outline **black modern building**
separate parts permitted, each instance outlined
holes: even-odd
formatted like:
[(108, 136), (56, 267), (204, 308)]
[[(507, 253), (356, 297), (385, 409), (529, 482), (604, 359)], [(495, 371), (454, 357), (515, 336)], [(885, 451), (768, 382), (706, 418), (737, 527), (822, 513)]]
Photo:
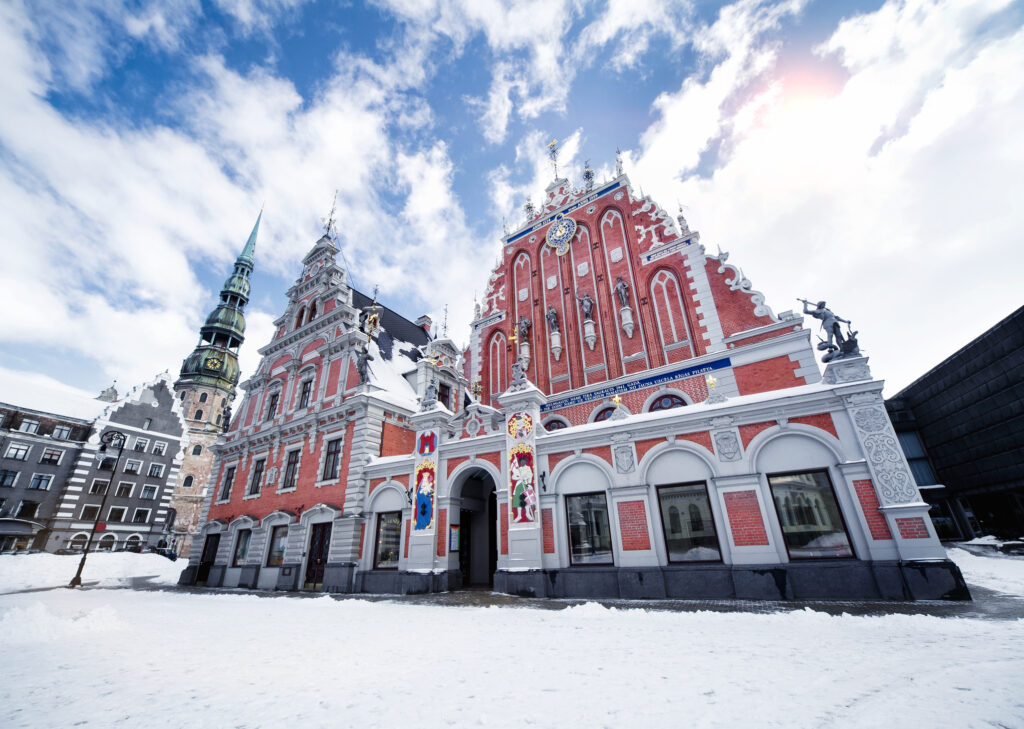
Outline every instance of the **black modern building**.
[(968, 539), (984, 534), (1016, 539), (1024, 535), (1024, 307), (1020, 308), (887, 401), (886, 407), (923, 496), (933, 505), (931, 516), (940, 539)]

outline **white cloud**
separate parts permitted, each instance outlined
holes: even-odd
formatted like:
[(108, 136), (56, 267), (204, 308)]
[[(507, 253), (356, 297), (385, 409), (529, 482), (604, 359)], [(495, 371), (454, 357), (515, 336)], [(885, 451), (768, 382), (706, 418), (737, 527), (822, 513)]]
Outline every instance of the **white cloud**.
[[(644, 134), (635, 162), (636, 177), (661, 200), (683, 199), (692, 226), (702, 230), (705, 245), (727, 249), (777, 311), (795, 306), (795, 297), (826, 298), (842, 316), (852, 319), (878, 376), (888, 378), (890, 395), (1020, 305), (1015, 273), (1021, 269), (1018, 232), (1024, 221), (1019, 205), (1024, 144), (1019, 131), (1024, 121), (1024, 32), (1000, 33), (995, 15), (1005, 2), (888, 2), (880, 11), (844, 21), (821, 50), (843, 62), (850, 78), (839, 91), (801, 87), (780, 74), (769, 88), (730, 109), (728, 102), (771, 65), (773, 45), (750, 34), (747, 22), (710, 35), (732, 51), (717, 62), (706, 81), (688, 80), (678, 92), (658, 100), (659, 120)], [(693, 175), (699, 155), (714, 140), (727, 151), (711, 177)]]

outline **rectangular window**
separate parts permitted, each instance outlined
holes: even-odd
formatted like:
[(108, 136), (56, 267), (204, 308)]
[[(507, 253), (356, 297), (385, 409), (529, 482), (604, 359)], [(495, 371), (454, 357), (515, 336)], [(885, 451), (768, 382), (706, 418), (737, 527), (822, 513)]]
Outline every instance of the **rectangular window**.
[(164, 455), (166, 448), (166, 442), (154, 442), (154, 446), (152, 452), (155, 455)]
[(565, 496), (570, 546), (570, 559), (572, 565), (613, 564), (609, 516), (606, 495), (602, 492), (596, 493)]
[(299, 404), (299, 408), (304, 408), (308, 407), (311, 395), (313, 381), (307, 380), (302, 383)]
[(276, 414), (279, 397), (279, 393), (274, 393), (270, 395), (269, 402), (265, 419), (267, 421), (272, 420)]
[(148, 431), (151, 427), (152, 423), (152, 419), (147, 417), (144, 421), (143, 425), (143, 429)]
[(130, 498), (134, 484), (131, 482), (122, 482), (119, 483), (115, 492), (115, 496), (125, 498)]
[(113, 523), (119, 523), (125, 520), (126, 509), (123, 507), (111, 507), (108, 513), (108, 517), (107, 521)]
[(30, 447), (26, 445), (18, 443), (11, 443), (8, 448), (6, 454), (6, 458), (23, 461), (27, 460), (30, 449)]
[(721, 561), (721, 554), (710, 505), (706, 484), (702, 482), (661, 486), (657, 490), (669, 562)]
[(71, 429), (69, 426), (59, 425), (54, 427), (52, 437), (56, 439), (66, 440), (70, 438), (71, 433)]
[(149, 522), (150, 514), (150, 509), (137, 508), (135, 511), (132, 521), (132, 523), (140, 524), (144, 524)]
[(250, 496), (259, 494), (266, 461), (265, 459), (260, 459), (255, 463), (248, 493)]
[(397, 569), (399, 565), (399, 559), (402, 515), (401, 511), (378, 513), (375, 538), (374, 557), (373, 569)]
[(115, 458), (111, 456), (101, 456), (99, 460), (98, 467), (99, 470), (112, 471), (115, 465)]
[(288, 530), (287, 524), (273, 527), (271, 534), (266, 566), (271, 567), (276, 567), (281, 565), (284, 559)]
[(104, 494), (109, 484), (109, 481), (99, 480), (94, 480), (90, 488), (89, 494)]
[(252, 529), (243, 529), (238, 531), (235, 548), (232, 560), (232, 567), (239, 567), (243, 566), (247, 558), (252, 533)]
[(32, 420), (23, 420), (20, 425), (19, 430), (22, 432), (35, 434), (38, 430), (39, 422)]
[(148, 476), (154, 478), (159, 478), (163, 475), (164, 464), (152, 463), (149, 468)]
[(29, 486), (30, 489), (43, 490), (48, 490), (53, 479), (53, 474), (33, 474), (33, 476)]
[(133, 449), (138, 452), (146, 452), (149, 446), (149, 439), (140, 437), (136, 439)]
[(236, 467), (230, 467), (226, 470), (223, 482), (219, 499), (221, 501), (227, 501), (230, 497), (231, 490), (236, 471)]
[(39, 503), (30, 501), (22, 501), (18, 511), (15, 516), (15, 518), (27, 519), (31, 519), (35, 517), (38, 509)]
[(769, 475), (768, 480), (790, 559), (837, 558), (854, 556), (829, 476), (825, 470), (800, 473)]
[(94, 521), (98, 518), (100, 506), (96, 505), (88, 505), (83, 507), (81, 519), (88, 521)]
[(338, 477), (340, 463), (341, 439), (337, 439), (332, 441), (328, 442), (327, 447), (322, 478), (324, 480), (334, 479)]
[(41, 464), (58, 465), (60, 462), (64, 452), (62, 449), (52, 448), (44, 448), (40, 461)]
[(13, 487), (17, 479), (18, 472), (9, 470), (0, 470), (0, 487)]
[(144, 485), (141, 494), (141, 499), (155, 499), (157, 491), (157, 487), (153, 485)]
[(445, 383), (440, 383), (438, 389), (438, 401), (442, 403), (446, 408), (452, 409), (451, 396), (451, 390), (449, 384)]
[(288, 453), (283, 481), (281, 490), (291, 490), (296, 488), (297, 480), (298, 465), (300, 450), (293, 450)]
[(124, 473), (129, 474), (137, 474), (141, 471), (142, 461), (129, 459), (125, 461)]

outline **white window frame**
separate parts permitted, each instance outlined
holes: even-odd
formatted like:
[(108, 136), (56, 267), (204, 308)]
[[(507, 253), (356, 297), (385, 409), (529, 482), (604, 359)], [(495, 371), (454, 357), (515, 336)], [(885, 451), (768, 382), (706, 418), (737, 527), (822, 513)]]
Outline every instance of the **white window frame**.
[(165, 455), (167, 447), (167, 443), (162, 441), (155, 441), (152, 448), (151, 452), (155, 455)]
[[(251, 466), (248, 472), (244, 488), (243, 500), (250, 500), (259, 498), (262, 494), (267, 485), (267, 473), (269, 469), (270, 457), (269, 450), (259, 454), (254, 454), (251, 462)], [(259, 491), (255, 493), (250, 493), (252, 482), (252, 477), (254, 473), (256, 464), (262, 459), (264, 462), (264, 466), (260, 481)]]
[[(225, 478), (229, 469), (234, 469), (234, 475), (226, 498), (222, 498), (223, 486), (223, 476), (218, 482), (216, 486), (215, 499), (215, 503), (220, 504), (229, 503), (235, 486), (237, 485), (237, 479), (240, 462), (236, 460), (225, 464), (224, 469)], [(243, 488), (243, 496), (245, 491)]]
[[(149, 523), (152, 512), (152, 509), (143, 507), (139, 507), (135, 509), (132, 519), (129, 523), (136, 524), (144, 524)], [(144, 521), (137, 521), (137, 518), (140, 512), (144, 512), (146, 516)]]
[(103, 495), (104, 492), (94, 490), (98, 481), (105, 481), (107, 485), (106, 488), (109, 489), (111, 484), (111, 479), (94, 478), (92, 483), (89, 488), (88, 494), (93, 495)]
[[(163, 478), (165, 464), (153, 462), (151, 462), (147, 470), (146, 477), (149, 478)], [(155, 474), (151, 471), (155, 468), (159, 468), (159, 472)]]
[[(80, 517), (81, 520), (86, 521), (96, 521), (100, 513), (100, 506), (97, 504), (84, 504), (82, 507), (82, 511)], [(86, 509), (90, 509), (91, 508), (95, 508), (96, 512), (95, 516), (91, 517), (87, 517), (85, 514)]]
[[(5, 454), (5, 458), (20, 461), (27, 461), (32, 450), (32, 446), (21, 442), (13, 442), (9, 444)], [(25, 448), (26, 450), (23, 457), (14, 456), (10, 453), (17, 448)]]
[[(127, 507), (113, 505), (108, 508), (108, 516), (106, 521), (112, 523), (126, 523), (124, 517), (127, 516)], [(112, 518), (112, 511), (119, 509), (123, 512), (122, 518), (118, 520)]]
[[(159, 486), (154, 484), (144, 484), (138, 498), (148, 500), (154, 500), (158, 497), (159, 493)], [(150, 488), (154, 489), (153, 495), (149, 497), (145, 496), (145, 489)]]
[(23, 419), (18, 429), (19, 432), (30, 434), (37, 434), (40, 422), (35, 420)]
[[(285, 450), (281, 463), (281, 472), (277, 486), (276, 493), (290, 493), (296, 491), (298, 487), (298, 476), (301, 469), (302, 449), (301, 441), (296, 447), (289, 448)], [(287, 462), (289, 455), (293, 452), (298, 452), (299, 456), (296, 465), (296, 479), (295, 486), (285, 489), (285, 480), (287, 469)]]
[[(39, 518), (39, 510), (38, 508), (42, 502), (36, 501), (29, 499), (22, 499), (19, 503), (17, 509), (12, 514), (13, 518), (20, 519), (31, 520)], [(36, 504), (36, 513), (29, 517), (21, 516), (20, 515), (21, 510), (26, 502)]]
[[(150, 444), (150, 439), (141, 437), (136, 437), (135, 442), (132, 449), (135, 452), (139, 452), (144, 453), (148, 452)], [(140, 444), (143, 444), (140, 449)]]
[(14, 479), (10, 485), (6, 486), (0, 485), (0, 488), (12, 488), (16, 487), (22, 471), (16, 471), (9, 469), (3, 469), (4, 471), (8, 471), (15, 474)]
[[(44, 446), (38, 463), (48, 465), (60, 465), (63, 459), (65, 453), (65, 449)], [(56, 461), (44, 461), (43, 459), (46, 457), (47, 451), (57, 451), (58, 456)]]
[[(141, 469), (144, 464), (142, 460), (132, 459), (126, 459), (123, 470), (123, 473), (128, 473), (132, 474), (141, 475)], [(129, 470), (129, 464), (135, 464), (135, 470)]]
[[(33, 473), (32, 478), (27, 489), (35, 491), (48, 491), (54, 480), (54, 475), (45, 473)], [(48, 479), (45, 487), (39, 488), (32, 486), (37, 477)]]
[[(73, 429), (69, 426), (63, 425), (56, 425), (52, 434), (52, 438), (62, 440), (69, 440)], [(66, 433), (60, 434), (61, 430), (66, 430)]]
[[(131, 498), (135, 488), (136, 482), (120, 481), (115, 491), (114, 496), (120, 498)], [(129, 486), (128, 496), (122, 496), (117, 493), (120, 487), (126, 484)]]

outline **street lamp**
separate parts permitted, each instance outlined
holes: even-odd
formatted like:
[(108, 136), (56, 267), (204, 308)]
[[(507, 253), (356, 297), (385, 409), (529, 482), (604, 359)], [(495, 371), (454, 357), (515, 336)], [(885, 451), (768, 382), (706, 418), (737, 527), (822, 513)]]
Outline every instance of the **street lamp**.
[(128, 437), (123, 432), (115, 430), (108, 430), (101, 437), (101, 444), (97, 454), (99, 459), (99, 469), (104, 471), (103, 464), (108, 447), (117, 448), (117, 452), (108, 482), (82, 557), (75, 575), (67, 586), (69, 588), (79, 587), (82, 583), (81, 577), (88, 554), (113, 485), (113, 480)]

